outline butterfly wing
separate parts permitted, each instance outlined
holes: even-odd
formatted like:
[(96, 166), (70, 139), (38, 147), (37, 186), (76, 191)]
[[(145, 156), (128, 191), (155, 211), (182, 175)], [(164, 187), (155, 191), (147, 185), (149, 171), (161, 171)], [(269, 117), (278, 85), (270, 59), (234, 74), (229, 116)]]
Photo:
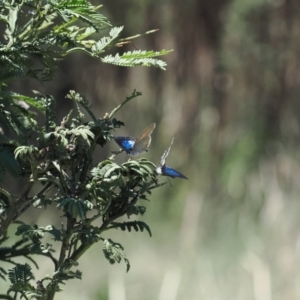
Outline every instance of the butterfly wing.
[(151, 135), (156, 126), (156, 124), (154, 123), (150, 125), (140, 134), (140, 135), (136, 140), (131, 151), (128, 153), (132, 155), (137, 155), (143, 153), (143, 152), (147, 152), (151, 142)]
[(169, 147), (163, 154), (161, 158), (160, 163), (160, 164), (162, 168), (165, 164), (166, 159), (169, 153), (173, 143), (174, 139), (175, 138), (173, 138)]
[(123, 149), (121, 150), (127, 151), (125, 152), (130, 153), (132, 150), (136, 142), (136, 139), (131, 137), (116, 136), (118, 137), (114, 137), (115, 142)]
[(161, 174), (167, 176), (174, 178), (179, 177), (177, 178), (189, 179), (186, 176), (179, 172), (174, 169), (171, 168), (165, 165), (160, 168), (161, 170)]

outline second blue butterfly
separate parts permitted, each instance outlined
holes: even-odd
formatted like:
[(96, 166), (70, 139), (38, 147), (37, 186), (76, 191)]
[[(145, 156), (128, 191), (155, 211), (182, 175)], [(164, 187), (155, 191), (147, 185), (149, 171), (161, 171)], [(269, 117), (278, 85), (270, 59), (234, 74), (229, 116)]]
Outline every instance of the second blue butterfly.
[(138, 138), (119, 136), (113, 138), (116, 142), (121, 148), (124, 151), (128, 154), (133, 155), (137, 155), (142, 153), (147, 152), (151, 142), (151, 135), (156, 126), (156, 124), (154, 123), (150, 125), (137, 137)]
[(172, 146), (174, 139), (175, 138), (173, 138), (169, 147), (164, 153), (161, 158), (159, 167), (157, 167), (156, 172), (161, 175), (168, 176), (174, 178), (178, 177), (179, 178), (188, 179), (186, 176), (174, 169), (170, 167), (166, 166), (165, 162), (168, 155)]

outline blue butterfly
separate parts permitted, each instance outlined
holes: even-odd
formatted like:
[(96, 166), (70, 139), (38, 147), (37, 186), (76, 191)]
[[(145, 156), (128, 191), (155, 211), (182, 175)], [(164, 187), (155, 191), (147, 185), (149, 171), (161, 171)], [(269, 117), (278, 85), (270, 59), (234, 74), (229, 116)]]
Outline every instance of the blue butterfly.
[(165, 162), (168, 155), (172, 146), (174, 139), (175, 138), (173, 138), (169, 147), (164, 153), (161, 158), (159, 167), (157, 167), (156, 172), (161, 175), (168, 176), (173, 178), (177, 177), (179, 178), (188, 179), (186, 176), (179, 172), (174, 169), (170, 168), (171, 167), (166, 166)]
[(136, 155), (140, 154), (144, 152), (147, 152), (151, 142), (151, 135), (156, 126), (156, 124), (154, 123), (150, 125), (140, 134), (141, 135), (137, 138), (120, 136), (114, 137), (115, 142), (120, 146), (123, 151), (126, 151), (126, 153), (132, 155)]

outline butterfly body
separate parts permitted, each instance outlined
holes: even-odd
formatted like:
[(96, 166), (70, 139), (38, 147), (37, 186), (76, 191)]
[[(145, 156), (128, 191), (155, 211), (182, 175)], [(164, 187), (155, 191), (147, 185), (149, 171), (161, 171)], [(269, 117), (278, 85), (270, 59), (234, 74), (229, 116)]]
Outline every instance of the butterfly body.
[(128, 154), (131, 150), (132, 151), (134, 145), (137, 139), (129, 137), (117, 136), (118, 137), (114, 137), (114, 139), (118, 145), (122, 148), (122, 150), (126, 151)]
[(156, 169), (157, 173), (162, 175), (167, 176), (174, 178), (179, 177), (177, 178), (189, 179), (186, 176), (172, 168), (165, 165), (160, 167), (159, 167)]
[(161, 175), (168, 176), (174, 178), (178, 177), (179, 178), (188, 179), (186, 176), (181, 173), (170, 167), (166, 166), (165, 162), (168, 155), (172, 146), (174, 139), (175, 138), (173, 138), (169, 147), (164, 153), (161, 158), (160, 162), (160, 166), (156, 168), (156, 172)]
[(134, 156), (142, 153), (147, 152), (151, 142), (151, 134), (155, 128), (155, 123), (149, 125), (140, 135), (138, 138), (120, 136), (114, 137), (115, 142), (120, 146), (122, 150), (126, 152), (126, 153)]

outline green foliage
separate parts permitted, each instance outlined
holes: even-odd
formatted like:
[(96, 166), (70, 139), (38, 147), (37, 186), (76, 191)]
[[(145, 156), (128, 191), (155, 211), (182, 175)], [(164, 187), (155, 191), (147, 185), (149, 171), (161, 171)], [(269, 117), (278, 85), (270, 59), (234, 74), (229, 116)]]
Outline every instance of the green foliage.
[(32, 279), (34, 279), (34, 277), (31, 271), (31, 267), (27, 264), (22, 265), (20, 264), (8, 271), (8, 277), (12, 284), (15, 284), (19, 282), (26, 284)]
[(123, 259), (126, 264), (127, 268), (126, 266), (127, 273), (129, 271), (130, 267), (130, 265), (128, 259), (124, 256), (123, 251), (124, 250), (121, 244), (113, 242), (111, 239), (109, 239), (103, 241), (103, 251), (104, 255), (108, 261), (112, 264), (116, 263), (114, 262), (118, 262), (118, 263)]
[[(3, 6), (0, 12), (0, 21), (6, 24), (5, 41), (0, 42), (0, 84), (14, 79), (24, 77), (30, 77), (38, 79), (42, 81), (51, 80), (54, 74), (58, 60), (71, 53), (81, 51), (93, 57), (101, 59), (103, 62), (112, 63), (124, 66), (149, 65), (158, 67), (164, 69), (165, 63), (152, 57), (164, 55), (170, 52), (164, 50), (156, 52), (150, 51), (137, 51), (125, 54), (120, 57), (117, 56), (113, 59), (109, 56), (102, 58), (101, 55), (109, 49), (114, 41), (119, 37), (123, 27), (115, 27), (110, 30), (107, 36), (103, 36), (100, 40), (94, 40), (93, 36), (97, 35), (105, 29), (111, 26), (108, 20), (101, 14), (97, 12), (101, 6), (95, 7), (85, 0), (71, 0), (59, 1), (49, 0), (42, 3), (37, 0), (30, 0), (17, 3), (7, 1), (3, 1)], [(21, 21), (26, 24), (21, 26)]]
[(136, 231), (141, 231), (142, 233), (145, 228), (148, 233), (149, 233), (150, 237), (152, 236), (151, 230), (150, 230), (149, 226), (145, 223), (141, 221), (130, 221), (132, 222), (127, 222), (119, 223), (113, 222), (112, 225), (108, 228), (119, 228), (124, 231), (127, 230), (130, 232), (131, 232), (132, 228)]
[(17, 294), (20, 293), (23, 298), (28, 299), (27, 297), (29, 296), (29, 299), (33, 299), (29, 295), (35, 292), (35, 288), (28, 282), (32, 279), (34, 279), (34, 277), (31, 271), (31, 267), (27, 264), (21, 265), (23, 264), (17, 264), (13, 269), (9, 270), (8, 275), (9, 279), (11, 282), (11, 286), (9, 287), (8, 294), (13, 293), (15, 294), (13, 299), (15, 299)]
[[(9, 239), (7, 232), (9, 226), (31, 206), (46, 209), (49, 205), (56, 206), (64, 220), (60, 228), (49, 225), (41, 227), (36, 224), (19, 224), (15, 233), (19, 240), (9, 247), (0, 247), (0, 260), (16, 266), (8, 272), (11, 283), (8, 294), (13, 293), (13, 299), (53, 299), (61, 284), (70, 279), (81, 279), (82, 274), (76, 267), (81, 256), (94, 244), (103, 241), (103, 253), (110, 263), (125, 261), (127, 272), (130, 266), (122, 245), (102, 236), (110, 229), (119, 229), (126, 231), (147, 231), (151, 237), (151, 230), (146, 223), (136, 220), (125, 222), (118, 222), (118, 218), (143, 215), (147, 210), (139, 201), (147, 200), (153, 189), (163, 185), (158, 182), (155, 164), (145, 159), (129, 160), (119, 165), (113, 160), (119, 151), (95, 165), (93, 161), (93, 156), (96, 148), (104, 146), (113, 139), (113, 132), (125, 124), (113, 117), (124, 105), (142, 93), (135, 91), (109, 113), (99, 118), (94, 115), (87, 99), (74, 91), (70, 91), (66, 97), (73, 101), (75, 109), (70, 111), (62, 120), (56, 120), (56, 101), (51, 95), (43, 95), (36, 91), (34, 97), (24, 96), (7, 90), (7, 83), (12, 80), (29, 77), (42, 81), (51, 80), (57, 66), (57, 62), (70, 53), (80, 51), (104, 62), (128, 67), (139, 66), (154, 66), (164, 70), (167, 64), (156, 57), (167, 54), (171, 51), (139, 51), (102, 55), (118, 43), (123, 27), (115, 27), (107, 30), (111, 25), (105, 17), (97, 12), (99, 8), (84, 0), (41, 1), (33, 0), (14, 2), (2, 0), (0, 8), (0, 21), (5, 28), (4, 39), (0, 41), (0, 180), (3, 184), (9, 174), (16, 178), (22, 177), (28, 183), (20, 196), (14, 195), (5, 188), (0, 188), (0, 245)], [(31, 285), (30, 281), (34, 278), (29, 265), (17, 263), (15, 259), (22, 256), (38, 267), (33, 255), (41, 255), (50, 259), (54, 266), (54, 273)], [(60, 253), (56, 256), (50, 243), (43, 243), (46, 234), (61, 245)], [(5, 280), (8, 271), (0, 267), (0, 277)], [(44, 120), (37, 125), (36, 114), (42, 114)], [(30, 191), (36, 186), (34, 196)], [(87, 114), (91, 121), (86, 121)]]
[[(66, 96), (74, 101), (77, 113), (72, 110), (59, 124), (54, 118), (55, 112), (55, 106), (51, 97), (38, 97), (45, 100), (45, 125), (39, 129), (38, 136), (35, 144), (18, 146), (14, 151), (15, 157), (22, 174), (26, 174), (31, 184), (42, 182), (42, 188), (31, 198), (27, 194), (25, 198), (16, 200), (4, 191), (2, 195), (7, 197), (2, 207), (3, 213), (7, 215), (6, 220), (13, 211), (13, 220), (31, 205), (40, 208), (45, 208), (52, 203), (61, 211), (67, 222), (60, 229), (50, 225), (43, 227), (36, 225), (20, 224), (17, 229), (16, 235), (21, 237), (22, 244), (15, 245), (0, 256), (2, 260), (13, 263), (12, 259), (19, 255), (27, 256), (35, 254), (44, 255), (51, 259), (55, 267), (55, 272), (52, 278), (48, 278), (49, 282), (44, 288), (47, 295), (54, 295), (59, 289), (59, 284), (73, 278), (82, 278), (79, 270), (72, 270), (77, 264), (78, 259), (94, 244), (101, 240), (104, 242), (103, 254), (112, 263), (124, 261), (129, 271), (129, 261), (125, 256), (121, 245), (110, 240), (102, 237), (103, 233), (112, 229), (119, 229), (130, 232), (133, 230), (142, 232), (146, 230), (151, 237), (151, 231), (148, 225), (141, 221), (116, 222), (117, 219), (124, 216), (143, 215), (146, 210), (144, 206), (137, 205), (138, 201), (147, 200), (147, 195), (151, 194), (151, 190), (160, 186), (155, 170), (156, 166), (151, 162), (143, 158), (136, 161), (130, 160), (125, 162), (120, 165), (114, 162), (115, 154), (93, 166), (93, 153), (99, 144), (103, 146), (113, 138), (112, 131), (120, 127), (123, 123), (113, 118), (109, 118), (107, 113), (103, 118), (97, 118), (90, 110), (87, 99), (72, 91)], [(46, 234), (50, 234), (54, 240), (62, 243), (62, 250), (58, 259), (54, 257), (51, 244), (41, 242)], [(26, 283), (19, 284), (10, 289), (16, 291), (21, 286), (24, 293), (38, 293), (37, 289)], [(92, 121), (87, 123), (84, 118), (84, 111), (91, 116)], [(102, 220), (101, 225), (95, 225), (95, 220)], [(123, 102), (128, 102), (129, 96)], [(6, 272), (1, 272), (3, 278)], [(139, 95), (134, 91), (133, 95)], [(12, 257), (7, 255), (13, 253)]]
[(120, 66), (130, 67), (139, 66), (153, 66), (158, 67), (163, 70), (165, 70), (166, 64), (164, 61), (153, 58), (154, 57), (168, 54), (168, 53), (172, 52), (170, 51), (163, 50), (159, 52), (149, 51), (145, 51), (137, 50), (139, 51), (135, 51), (131, 52), (131, 51), (127, 52), (120, 56), (119, 54), (105, 56), (102, 60), (102, 62), (113, 64)]
[[(29, 97), (23, 97), (18, 94), (2, 90), (0, 86), (0, 127), (8, 133), (12, 133), (16, 134), (20, 138), (18, 139), (21, 143), (25, 143), (31, 136), (33, 132), (36, 125), (35, 114), (28, 110), (28, 104), (35, 100)], [(9, 144), (14, 144), (2, 133), (0, 136), (0, 141)], [(40, 105), (36, 105), (37, 109)]]

